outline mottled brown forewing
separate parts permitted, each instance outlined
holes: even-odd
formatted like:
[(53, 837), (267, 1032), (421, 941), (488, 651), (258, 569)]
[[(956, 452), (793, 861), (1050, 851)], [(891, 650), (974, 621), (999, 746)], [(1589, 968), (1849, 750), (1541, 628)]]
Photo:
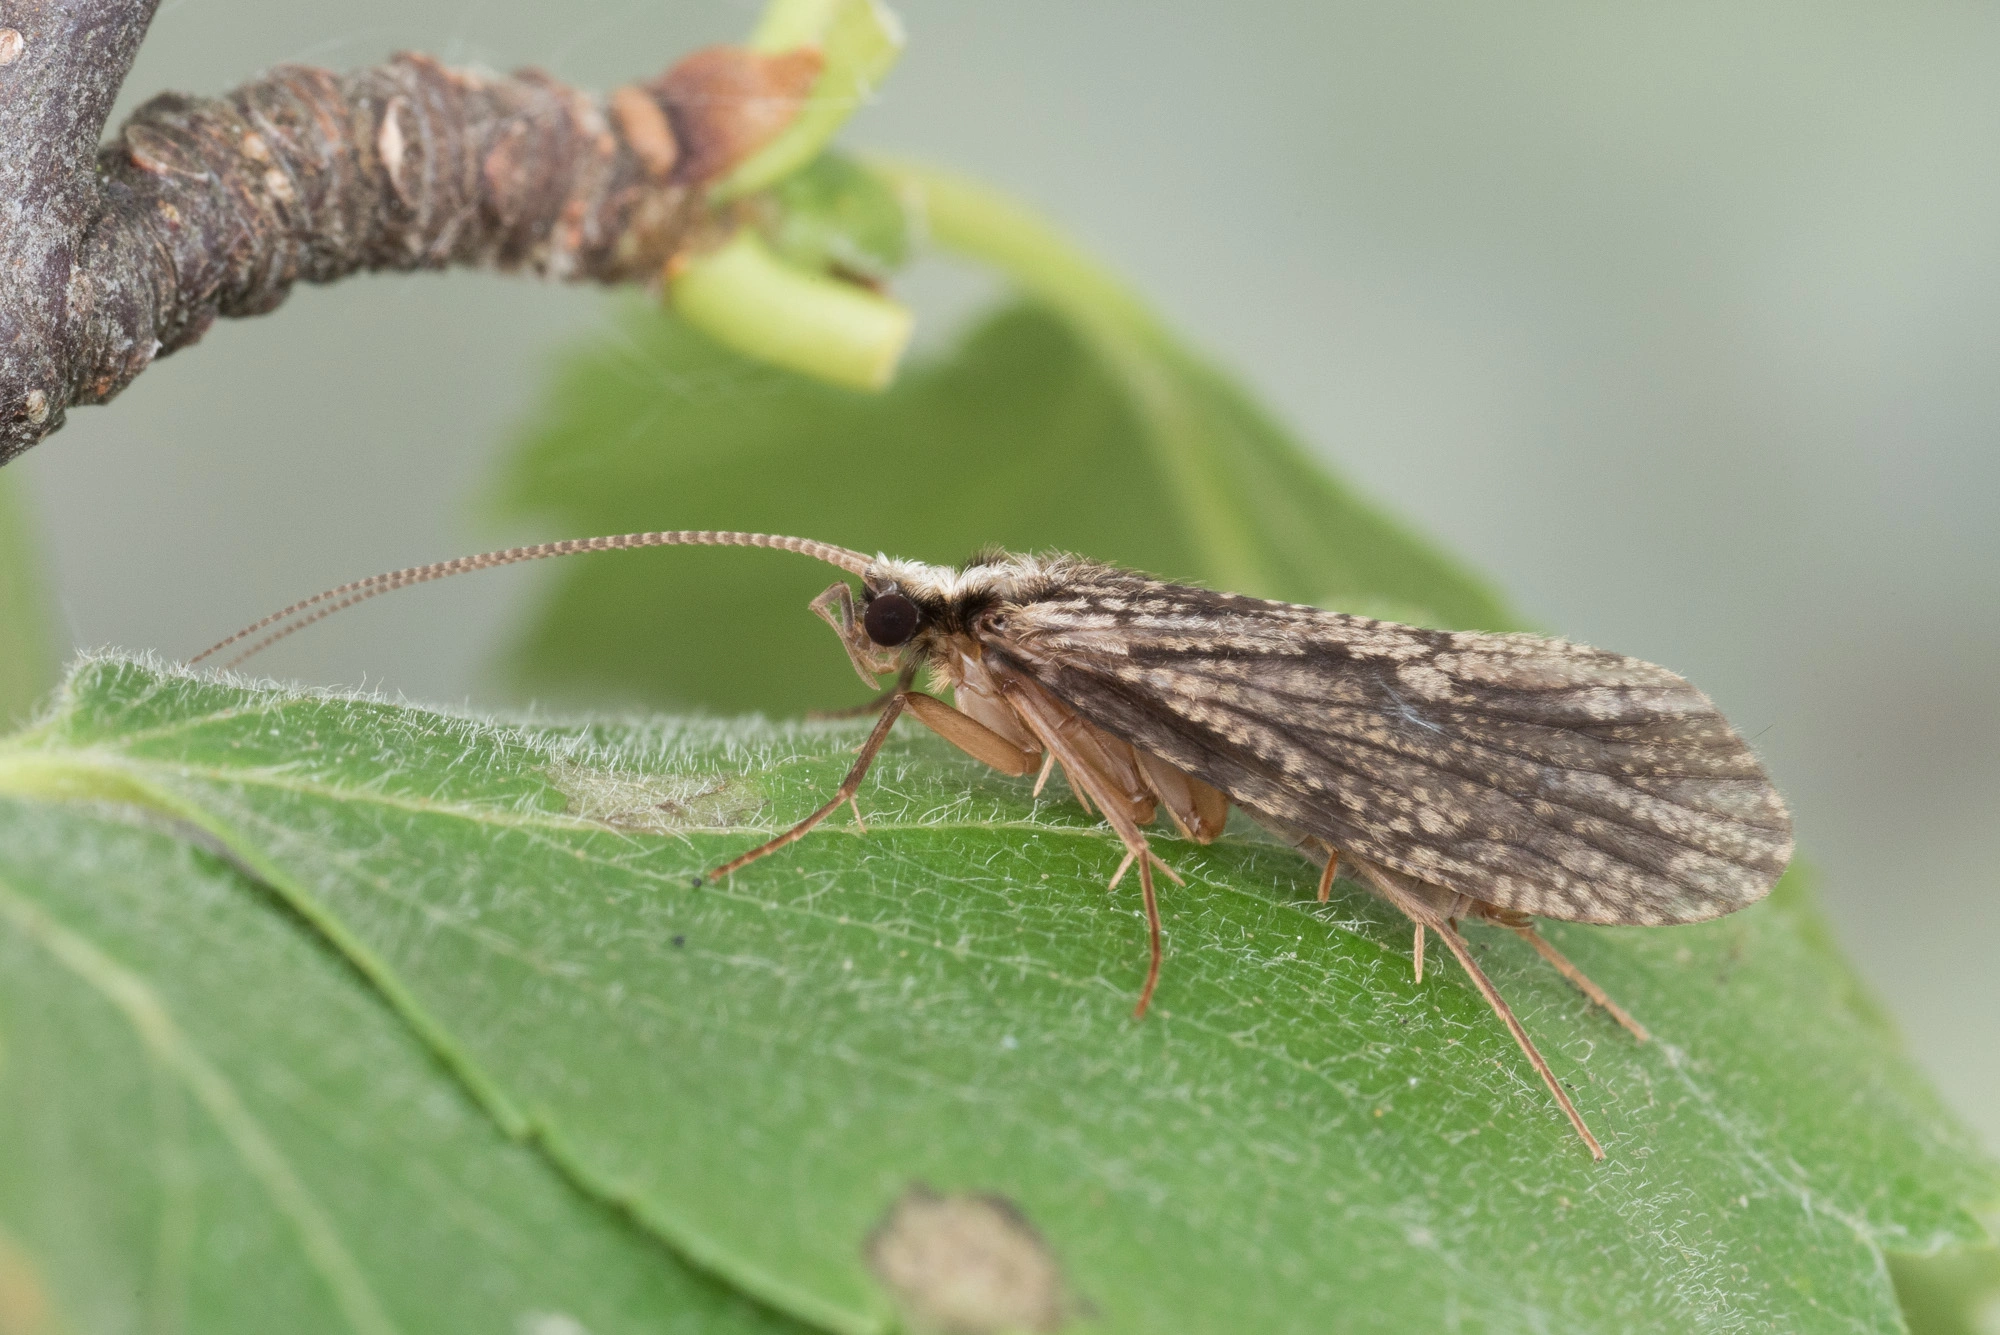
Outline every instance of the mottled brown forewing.
[(1706, 697), (1677, 675), (1650, 663), (1533, 635), (1441, 632), (1158, 582), (1113, 568), (1079, 562), (1033, 599), (990, 609), (973, 624), (987, 652), (1036, 679), (1091, 722), (1219, 787), (1244, 808), (1311, 832), (1332, 846), (1480, 900), (1537, 915), (1590, 923), (1662, 924), (1712, 919), (1764, 896), (1789, 862), (1790, 817), (1755, 756)]

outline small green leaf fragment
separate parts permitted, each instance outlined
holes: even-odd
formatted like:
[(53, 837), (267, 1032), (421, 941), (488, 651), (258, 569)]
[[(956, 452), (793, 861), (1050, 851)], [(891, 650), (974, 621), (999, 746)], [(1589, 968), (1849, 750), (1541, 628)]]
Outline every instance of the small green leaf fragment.
[(878, 390), (888, 385), (912, 332), (913, 318), (907, 307), (856, 284), (802, 270), (778, 258), (753, 230), (746, 228), (716, 250), (686, 257), (669, 281), (673, 306), (688, 322), (721, 343), (758, 360), (793, 370), (818, 380), (859, 389)]
[(746, 44), (752, 50), (768, 54), (820, 43), (846, 0), (770, 0)]
[(906, 40), (898, 18), (881, 0), (775, 0), (748, 44), (753, 50), (769, 54), (816, 45), (825, 64), (806, 102), (788, 126), (710, 190), (711, 197), (722, 201), (775, 184), (817, 156), (855, 109), (868, 99), (900, 55)]
[(841, 154), (828, 152), (775, 187), (771, 196), (777, 215), (766, 233), (778, 255), (799, 268), (819, 272), (838, 272), (880, 281), (902, 267), (909, 259), (915, 222), (904, 197), (882, 178)]

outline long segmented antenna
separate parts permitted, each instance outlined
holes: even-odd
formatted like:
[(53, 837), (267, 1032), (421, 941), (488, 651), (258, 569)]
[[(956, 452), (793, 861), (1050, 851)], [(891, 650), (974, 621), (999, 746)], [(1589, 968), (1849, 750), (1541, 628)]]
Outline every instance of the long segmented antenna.
[(233, 667), (280, 640), (344, 608), (395, 589), (478, 570), (525, 561), (590, 552), (679, 545), (760, 547), (794, 552), (832, 564), (855, 575), (865, 574), (873, 559), (847, 548), (797, 537), (736, 531), (680, 530), (601, 536), (516, 547), (388, 572), (329, 589), (254, 622), (187, 661), (197, 664), (277, 623), (287, 623), (226, 661), (224, 668)]

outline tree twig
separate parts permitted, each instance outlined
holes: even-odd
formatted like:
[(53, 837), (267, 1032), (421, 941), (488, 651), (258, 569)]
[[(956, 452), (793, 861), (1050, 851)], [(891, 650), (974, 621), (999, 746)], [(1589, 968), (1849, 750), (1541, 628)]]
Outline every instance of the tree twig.
[(284, 65), (217, 99), (166, 93), (141, 106), (100, 150), (102, 127), (155, 6), (155, 0), (36, 0), (8, 6), (0, 64), (0, 463), (59, 428), (69, 405), (106, 402), (156, 358), (196, 342), (216, 318), (270, 312), (298, 281), (325, 283), (362, 271), (478, 266), (605, 283), (654, 280), (672, 257), (715, 224), (702, 189), (783, 127), (809, 89), (819, 61), (811, 49), (770, 57), (728, 47), (696, 52), (659, 78), (597, 99), (531, 69), (505, 77), (449, 68), (416, 53), (346, 74)]

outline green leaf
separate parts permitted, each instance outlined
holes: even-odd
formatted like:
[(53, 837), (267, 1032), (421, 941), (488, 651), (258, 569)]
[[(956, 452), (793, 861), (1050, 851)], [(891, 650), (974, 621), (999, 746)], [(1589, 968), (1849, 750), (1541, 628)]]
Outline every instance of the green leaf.
[(842, 272), (873, 280), (885, 280), (909, 261), (914, 220), (903, 196), (880, 176), (841, 154), (825, 153), (804, 169), (787, 178), (770, 193), (774, 215), (767, 228), (772, 247), (789, 263), (816, 272)]
[[(795, 534), (921, 559), (952, 562), (991, 542), (1017, 549), (1065, 548), (1133, 567), (1256, 593), (1466, 627), (1505, 627), (1509, 615), (1481, 585), (1334, 481), (1218, 371), (1167, 344), (1132, 345), (1113, 359), (1088, 332), (1046, 303), (1019, 301), (983, 321), (946, 355), (909, 368), (886, 394), (863, 396), (751, 363), (638, 302), (622, 306), (615, 330), (567, 357), (504, 481), (497, 508), (564, 536), (668, 527), (743, 528)], [(515, 686), (558, 698), (655, 702), (782, 714), (841, 704), (857, 691), (832, 640), (802, 608), (831, 575), (790, 558), (686, 550), (568, 561), (506, 668)], [(1186, 454), (1233, 480), (1206, 502), (1177, 480), (1170, 457)]]
[(1164, 517), (1186, 534), (1201, 562), (1201, 576), (1223, 588), (1293, 601), (1343, 603), (1355, 610), (1394, 609), (1402, 618), (1475, 629), (1512, 628), (1496, 599), (1464, 570), (1396, 529), (1369, 506), (1353, 498), (1229, 378), (1179, 341), (1136, 295), (1038, 215), (997, 190), (965, 176), (912, 164), (884, 162), (874, 168), (924, 215), (932, 241), (946, 250), (996, 269), (1068, 322), (1127, 402), (1139, 426), (1143, 449), (1133, 463), (1161, 478), (1172, 504)]
[[(831, 1330), (886, 1331), (898, 1307), (868, 1259), (891, 1254), (941, 1284), (957, 1276), (948, 1246), (893, 1248), (902, 1224), (951, 1212), (1060, 1269), (1049, 1306), (1103, 1331), (1531, 1330), (1900, 1330), (1885, 1250), (1929, 1253), (1984, 1239), (1969, 1207), (2000, 1200), (2000, 1178), (1915, 1074), (1835, 953), (1796, 874), (1768, 902), (1709, 925), (1666, 929), (1553, 928), (1553, 938), (1659, 1036), (1638, 1046), (1505, 933), (1475, 928), (1484, 959), (1608, 1148), (1594, 1166), (1471, 986), (1445, 961), (1412, 982), (1407, 925), (1346, 888), (1321, 907), (1306, 863), (1247, 829), (1207, 847), (1160, 841), (1188, 884), (1164, 894), (1170, 956), (1154, 1015), (1130, 1020), (1145, 953), (1133, 889), (1105, 895), (1118, 844), (1065, 800), (982, 770), (924, 737), (898, 735), (859, 798), (870, 832), (839, 823), (709, 889), (690, 877), (811, 809), (848, 764), (857, 726), (657, 721), (560, 727), (492, 725), (369, 700), (270, 690), (107, 659), (82, 666), (45, 724), (0, 750), (0, 788), (24, 796), (118, 795), (197, 827), (344, 954), (509, 1130), (525, 1133), (573, 1178), (744, 1291)], [(168, 880), (149, 905), (84, 912), (88, 883), (50, 912), (158, 989), (212, 987), (247, 947), (195, 925), (139, 962), (153, 920), (185, 896)], [(50, 851), (36, 885), (62, 881), (62, 851), (96, 846), (50, 806), (22, 818)], [(200, 1043), (210, 1062), (262, 1045), (221, 1025)], [(115, 1048), (76, 1059), (92, 1080), (141, 1065)], [(346, 1187), (363, 1197), (389, 1156), (356, 1155)], [(190, 855), (133, 845), (134, 863)]]
[(2000, 1328), (2000, 1247), (1990, 1246), (1950, 1249), (1938, 1254), (1919, 1256), (1892, 1254), (1889, 1259), (1900, 1302), (1912, 1335), (1991, 1335)]
[(25, 499), (18, 491), (18, 473), (0, 471), (0, 727), (25, 718), (42, 695), (54, 684), (56, 660), (49, 631), (48, 616)]
[(510, 1142), (347, 963), (240, 871), (162, 831), (121, 826), (106, 813), (0, 800), (0, 1330), (12, 1332), (472, 1332), (778, 1332), (797, 1329), (693, 1272), (612, 1208), (581, 1195), (530, 1147)]

